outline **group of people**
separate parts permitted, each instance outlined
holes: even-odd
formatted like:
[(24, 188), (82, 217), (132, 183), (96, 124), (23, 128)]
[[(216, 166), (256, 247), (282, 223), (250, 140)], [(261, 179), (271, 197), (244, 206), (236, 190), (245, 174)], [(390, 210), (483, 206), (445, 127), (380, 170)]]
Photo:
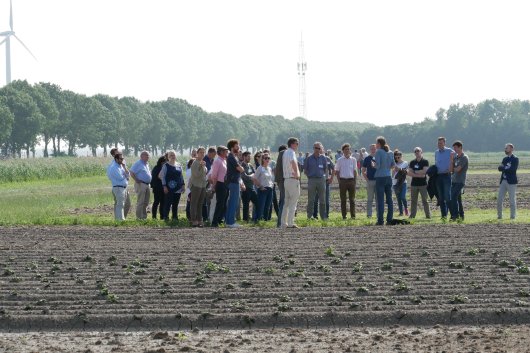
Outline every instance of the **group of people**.
[[(403, 160), (403, 153), (397, 149), (391, 150), (385, 138), (381, 136), (369, 148), (369, 153), (363, 148), (358, 152), (345, 143), (332, 161), (330, 152), (318, 141), (313, 144), (313, 153), (305, 156), (298, 152), (299, 140), (293, 137), (288, 139), (287, 144), (279, 147), (276, 161), (272, 159), (270, 150), (257, 151), (253, 156), (250, 151), (240, 152), (239, 140), (230, 139), (225, 146), (211, 147), (207, 150), (203, 147), (194, 150), (185, 170), (176, 159), (176, 152), (171, 150), (159, 159), (153, 169), (148, 168), (150, 155), (147, 151), (141, 152), (139, 160), (128, 169), (122, 153), (116, 148), (110, 151), (114, 159), (108, 167), (107, 174), (112, 184), (115, 220), (125, 220), (131, 204), (127, 186), (130, 178), (134, 179), (134, 190), (137, 194), (136, 219), (146, 219), (152, 189), (154, 199), (151, 212), (153, 218), (170, 219), (178, 219), (178, 206), (182, 195), (186, 195), (186, 215), (193, 227), (204, 227), (207, 222), (215, 228), (222, 224), (230, 228), (240, 227), (236, 219), (242, 204), (243, 222), (271, 220), (273, 208), (278, 218), (277, 227), (298, 228), (294, 221), (299, 200), (302, 172), (307, 178), (307, 204), (306, 211), (308, 219), (329, 219), (330, 188), (335, 176), (338, 181), (342, 219), (356, 218), (355, 197), (358, 177), (362, 176), (366, 182), (367, 196), (367, 217), (371, 219), (374, 199), (378, 225), (384, 225), (385, 202), (387, 206), (386, 223), (392, 223), (394, 217), (393, 194), (395, 194), (400, 216), (416, 218), (419, 195), (426, 218), (432, 218), (428, 199), (436, 197), (443, 219), (464, 220), (462, 197), (470, 158), (464, 153), (462, 141), (455, 141), (449, 149), (443, 136), (438, 138), (433, 166), (423, 156), (423, 151), (419, 146), (414, 149), (414, 159), (409, 162)], [(505, 156), (498, 168), (501, 173), (497, 204), (498, 218), (502, 220), (502, 208), (505, 195), (509, 194), (511, 220), (516, 217), (516, 194), (518, 159), (513, 153), (515, 147), (510, 143), (505, 146)], [(407, 197), (407, 178), (410, 178), (411, 207), (409, 212)]]

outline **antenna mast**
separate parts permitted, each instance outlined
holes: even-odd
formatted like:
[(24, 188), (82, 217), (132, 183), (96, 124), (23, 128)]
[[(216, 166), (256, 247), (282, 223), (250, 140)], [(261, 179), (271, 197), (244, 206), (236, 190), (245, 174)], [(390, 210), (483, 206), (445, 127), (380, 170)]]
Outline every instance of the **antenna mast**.
[(307, 119), (306, 93), (306, 89), (305, 78), (307, 68), (307, 64), (305, 61), (304, 48), (304, 44), (302, 35), (301, 33), (301, 37), (299, 49), (298, 73), (299, 81), (299, 114), (302, 118)]

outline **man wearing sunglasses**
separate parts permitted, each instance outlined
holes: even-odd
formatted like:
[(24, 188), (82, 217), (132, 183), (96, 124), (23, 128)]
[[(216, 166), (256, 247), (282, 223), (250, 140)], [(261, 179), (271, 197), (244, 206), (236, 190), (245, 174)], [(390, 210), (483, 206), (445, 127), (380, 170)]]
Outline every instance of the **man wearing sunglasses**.
[(114, 197), (114, 215), (116, 221), (124, 221), (130, 207), (130, 200), (127, 189), (129, 177), (129, 172), (125, 165), (124, 157), (122, 153), (116, 152), (114, 155), (114, 162), (107, 168), (107, 175), (112, 184), (112, 190)]

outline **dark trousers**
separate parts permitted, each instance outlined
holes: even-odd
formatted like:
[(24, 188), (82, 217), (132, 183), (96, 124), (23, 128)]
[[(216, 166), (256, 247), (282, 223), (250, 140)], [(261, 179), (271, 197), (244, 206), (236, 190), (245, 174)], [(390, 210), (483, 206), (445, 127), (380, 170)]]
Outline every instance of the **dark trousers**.
[(281, 219), (285, 198), (285, 190), (283, 184), (283, 182), (278, 182), (279, 195), (278, 208), (278, 213), (277, 226), (278, 228), (281, 227)]
[(355, 209), (355, 202), (356, 182), (355, 178), (350, 179), (346, 179), (340, 178), (339, 181), (340, 198), (341, 202), (341, 208), (342, 218), (345, 219), (347, 215), (347, 195), (349, 200), (350, 216), (351, 218), (355, 218), (356, 214)]
[(464, 211), (462, 201), (462, 191), (464, 187), (464, 183), (453, 183), (451, 186), (451, 190), (450, 211), (451, 219), (464, 218)]
[(212, 226), (217, 227), (221, 223), (222, 223), (225, 216), (226, 210), (226, 206), (228, 195), (228, 188), (226, 184), (222, 182), (217, 182), (215, 187), (216, 195), (216, 202), (214, 215), (212, 223)]
[(178, 220), (178, 205), (180, 200), (181, 194), (179, 193), (171, 192), (171, 191), (166, 194), (165, 193), (164, 204), (164, 219), (168, 220), (169, 218), (169, 214), (170, 208), (172, 211), (172, 219), (174, 220)]
[(385, 177), (376, 177), (376, 192), (377, 225), (384, 225), (384, 211), (385, 197), (388, 209), (386, 219), (389, 223), (393, 218), (393, 212), (392, 189), (392, 180), (390, 176)]
[(247, 221), (246, 222), (250, 221), (249, 212), (250, 208), (250, 204), (252, 201), (253, 207), (253, 215), (252, 220), (255, 221), (257, 216), (258, 198), (256, 191), (254, 188), (249, 188), (247, 187), (245, 191), (241, 192), (242, 205), (243, 213), (243, 221)]
[(438, 200), (440, 205), (441, 213), (442, 218), (446, 218), (448, 213), (448, 209), (450, 208), (451, 192), (451, 176), (448, 174), (438, 174), (436, 178), (436, 185), (438, 193)]
[(153, 193), (154, 199), (152, 206), (152, 218), (155, 219), (157, 218), (157, 210), (160, 214), (160, 219), (164, 219), (164, 194), (163, 189), (153, 189)]
[(268, 208), (265, 220), (271, 220), (272, 216), (272, 210), (273, 208), (278, 218), (279, 216), (279, 204), (276, 192), (276, 185), (274, 185), (272, 191), (272, 203), (270, 207)]

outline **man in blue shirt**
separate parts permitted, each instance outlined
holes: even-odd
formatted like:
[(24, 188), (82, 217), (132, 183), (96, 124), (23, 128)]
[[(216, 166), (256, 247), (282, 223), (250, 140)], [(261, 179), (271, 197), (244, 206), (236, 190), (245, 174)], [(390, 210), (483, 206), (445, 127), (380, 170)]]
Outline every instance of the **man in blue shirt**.
[(508, 142), (505, 147), (505, 151), (506, 157), (503, 158), (501, 165), (499, 165), (498, 169), (501, 173), (500, 185), (498, 194), (497, 205), (498, 219), (502, 219), (503, 205), (503, 201), (507, 192), (509, 193), (510, 209), (510, 219), (515, 219), (516, 215), (516, 189), (518, 181), (516, 173), (518, 168), (519, 160), (513, 153), (514, 145)]
[(129, 172), (125, 166), (125, 162), (123, 154), (119, 153), (115, 153), (114, 160), (107, 169), (107, 175), (112, 185), (112, 190), (114, 197), (114, 215), (116, 221), (124, 221), (130, 205), (130, 203), (126, 202), (128, 198), (127, 185), (128, 187)]
[(376, 209), (377, 213), (377, 225), (384, 225), (384, 210), (385, 198), (388, 210), (386, 218), (387, 224), (392, 221), (393, 217), (392, 185), (391, 170), (395, 165), (394, 155), (383, 136), (379, 136), (376, 141), (376, 148), (377, 150), (372, 165), (376, 170), (374, 175), (376, 180), (376, 195), (377, 205)]
[(130, 174), (135, 182), (134, 189), (137, 194), (137, 200), (136, 215), (137, 219), (141, 220), (145, 220), (147, 217), (147, 208), (149, 204), (150, 200), (150, 190), (149, 185), (152, 179), (151, 172), (149, 166), (148, 161), (150, 157), (149, 152), (143, 150), (140, 155), (140, 160), (134, 163), (130, 170)]
[(307, 215), (308, 219), (312, 219), (315, 198), (318, 193), (318, 199), (322, 201), (319, 204), (319, 213), (321, 220), (327, 220), (326, 209), (326, 184), (328, 177), (328, 173), (327, 160), (324, 154), (321, 153), (322, 149), (320, 142), (315, 142), (313, 149), (314, 153), (306, 158), (304, 162), (304, 172), (308, 178), (308, 194)]
[(225, 178), (225, 182), (227, 183), (229, 191), (229, 195), (226, 214), (226, 227), (231, 228), (236, 228), (241, 226), (235, 222), (236, 213), (239, 206), (240, 194), (240, 190), (245, 190), (244, 184), (240, 186), (241, 179), (241, 175), (244, 171), (243, 167), (240, 164), (238, 159), (239, 149), (239, 141), (234, 139), (228, 141), (227, 148), (231, 151), (226, 160), (227, 170)]
[(442, 219), (446, 219), (450, 205), (451, 195), (451, 175), (453, 171), (453, 163), (454, 151), (446, 146), (446, 141), (445, 137), (439, 137), (437, 145), (438, 148), (435, 152), (435, 164), (437, 168), (436, 185), (438, 194), (438, 199), (440, 206)]

